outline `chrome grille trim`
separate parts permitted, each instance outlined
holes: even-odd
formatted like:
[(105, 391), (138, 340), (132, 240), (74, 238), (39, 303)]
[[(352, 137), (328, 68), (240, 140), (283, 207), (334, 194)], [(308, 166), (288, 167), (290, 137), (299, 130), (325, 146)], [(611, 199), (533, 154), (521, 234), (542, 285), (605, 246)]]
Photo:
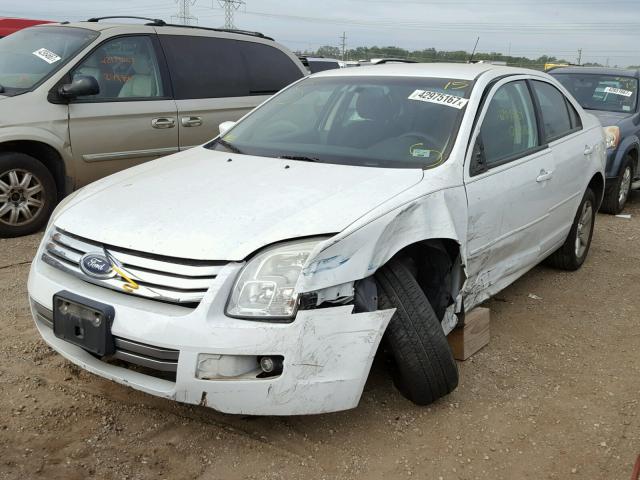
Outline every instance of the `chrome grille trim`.
[[(176, 304), (192, 306), (199, 303), (226, 262), (213, 262), (162, 257), (109, 246), (85, 239), (56, 228), (48, 239), (41, 259), (49, 265), (93, 284), (132, 295)], [(85, 253), (106, 253), (120, 264), (132, 280), (138, 284), (139, 288), (130, 293), (122, 288), (126, 282), (119, 276), (106, 279), (93, 278), (85, 274), (80, 267), (80, 260)]]
[[(116, 351), (111, 357), (136, 365), (145, 367), (164, 372), (177, 372), (177, 368), (179, 357), (179, 350), (176, 350), (153, 346), (118, 337), (114, 337)], [(53, 328), (53, 312), (39, 303), (32, 300), (31, 302), (38, 320), (45, 324), (48, 328)]]

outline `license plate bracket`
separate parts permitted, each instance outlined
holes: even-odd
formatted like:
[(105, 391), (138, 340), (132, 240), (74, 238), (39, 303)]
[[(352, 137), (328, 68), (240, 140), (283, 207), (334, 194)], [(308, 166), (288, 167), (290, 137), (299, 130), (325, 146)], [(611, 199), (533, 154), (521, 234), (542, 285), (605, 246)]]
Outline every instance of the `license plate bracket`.
[(115, 343), (111, 332), (111, 328), (115, 314), (114, 307), (65, 291), (53, 295), (53, 328), (55, 336), (86, 350), (101, 357), (110, 355), (115, 352)]

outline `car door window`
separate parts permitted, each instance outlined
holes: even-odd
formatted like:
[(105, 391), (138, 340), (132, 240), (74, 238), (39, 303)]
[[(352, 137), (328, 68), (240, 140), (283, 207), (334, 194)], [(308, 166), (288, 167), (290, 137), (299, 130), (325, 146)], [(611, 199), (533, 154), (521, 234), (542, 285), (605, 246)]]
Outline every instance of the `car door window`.
[(107, 41), (95, 50), (73, 71), (72, 76), (83, 75), (88, 75), (96, 78), (100, 87), (100, 91), (97, 95), (80, 97), (80, 101), (108, 101), (132, 99), (144, 99), (164, 97), (165, 93), (156, 55), (152, 42), (148, 36), (126, 36)]
[(528, 88), (525, 81), (515, 81), (502, 86), (496, 91), (489, 104), (481, 127), (478, 145), (482, 147), (487, 169), (520, 157), (539, 146), (537, 125), (534, 107)]
[(286, 86), (301, 78), (303, 74), (296, 64), (285, 53), (278, 49), (264, 44), (244, 41), (239, 43), (242, 56), (247, 68), (249, 76), (249, 95), (269, 95), (274, 94)]
[(555, 87), (545, 82), (537, 81), (533, 81), (532, 83), (540, 108), (543, 123), (544, 139), (545, 143), (556, 140), (572, 132), (574, 129), (569, 111), (569, 106), (563, 94)]

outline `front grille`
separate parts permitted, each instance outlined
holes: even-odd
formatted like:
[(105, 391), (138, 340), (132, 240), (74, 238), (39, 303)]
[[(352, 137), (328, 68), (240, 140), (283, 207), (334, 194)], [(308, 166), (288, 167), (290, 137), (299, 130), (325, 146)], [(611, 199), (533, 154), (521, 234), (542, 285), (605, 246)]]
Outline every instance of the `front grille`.
[[(194, 308), (200, 301), (226, 262), (218, 262), (182, 259), (149, 254), (103, 244), (79, 237), (56, 227), (48, 239), (41, 259), (48, 264), (93, 284), (121, 292), (156, 300)], [(116, 260), (129, 277), (137, 284), (137, 288), (125, 290), (126, 280), (119, 275), (106, 279), (94, 278), (84, 273), (80, 267), (81, 258), (88, 253), (99, 253)]]
[[(169, 349), (150, 345), (114, 336), (116, 350), (109, 360), (114, 359), (120, 360), (124, 363), (144, 367), (151, 370), (159, 372), (169, 372), (173, 373), (177, 372), (177, 368), (179, 356), (179, 350)], [(53, 312), (39, 303), (31, 301), (38, 320), (46, 325), (50, 328), (53, 328)]]

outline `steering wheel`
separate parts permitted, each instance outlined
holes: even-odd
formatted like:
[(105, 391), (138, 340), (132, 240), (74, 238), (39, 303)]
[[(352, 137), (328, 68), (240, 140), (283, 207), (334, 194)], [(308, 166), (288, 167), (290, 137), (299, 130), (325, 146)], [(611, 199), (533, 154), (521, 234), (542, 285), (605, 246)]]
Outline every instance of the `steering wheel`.
[[(431, 149), (439, 151), (440, 145), (441, 142), (436, 140), (435, 138), (429, 135), (422, 132), (413, 131), (411, 132), (407, 132), (403, 134), (398, 137), (399, 139), (410, 138), (421, 141), (417, 143), (423, 143), (426, 149)], [(432, 146), (434, 148), (428, 148)]]

